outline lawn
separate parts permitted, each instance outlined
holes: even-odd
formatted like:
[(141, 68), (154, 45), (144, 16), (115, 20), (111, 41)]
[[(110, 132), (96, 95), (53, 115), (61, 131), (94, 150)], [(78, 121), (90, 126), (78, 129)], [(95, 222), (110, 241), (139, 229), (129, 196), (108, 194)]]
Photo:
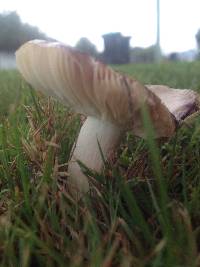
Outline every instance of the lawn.
[[(67, 177), (67, 164), (73, 144), (78, 134), (83, 118), (57, 102), (34, 91), (24, 82), (16, 71), (0, 71), (0, 78), (0, 262), (0, 266), (26, 267), (30, 266), (105, 267), (117, 266), (126, 267), (187, 267), (200, 266), (200, 118), (196, 118), (191, 125), (184, 126), (178, 130), (174, 137), (167, 141), (161, 140), (155, 141), (149, 137), (146, 141), (135, 137), (129, 131), (124, 138), (115, 155), (107, 162), (103, 173), (97, 175), (83, 166), (83, 171), (95, 182), (93, 188), (97, 193), (92, 196), (87, 196), (78, 203), (68, 194)], [(134, 77), (146, 84), (164, 84), (177, 88), (189, 88), (200, 91), (200, 62), (184, 63), (172, 63), (166, 62), (161, 64), (134, 65), (112, 66), (117, 70)]]

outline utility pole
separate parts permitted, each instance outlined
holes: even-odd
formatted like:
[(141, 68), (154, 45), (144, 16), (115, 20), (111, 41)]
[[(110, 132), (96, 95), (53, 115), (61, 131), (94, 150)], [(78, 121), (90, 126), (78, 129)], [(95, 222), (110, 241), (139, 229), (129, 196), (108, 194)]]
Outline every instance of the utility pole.
[(156, 61), (159, 62), (161, 61), (161, 55), (160, 40), (160, 0), (157, 0), (157, 32), (156, 47)]

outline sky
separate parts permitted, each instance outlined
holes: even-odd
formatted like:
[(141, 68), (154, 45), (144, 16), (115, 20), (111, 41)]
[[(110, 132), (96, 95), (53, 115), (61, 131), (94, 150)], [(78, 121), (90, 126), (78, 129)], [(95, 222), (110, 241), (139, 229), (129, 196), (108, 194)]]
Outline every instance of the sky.
[[(16, 10), (23, 21), (36, 26), (43, 32), (49, 36), (69, 45), (75, 45), (78, 40), (82, 37), (86, 37), (95, 44), (99, 51), (103, 50), (103, 40), (101, 36), (106, 33), (113, 32), (120, 32), (126, 36), (131, 36), (131, 46), (148, 47), (156, 42), (156, 0), (0, 0), (0, 12)], [(199, 13), (200, 7), (200, 0), (160, 0), (160, 42), (163, 53), (167, 54), (171, 52), (180, 52), (196, 48), (195, 34), (200, 27), (200, 17)]]

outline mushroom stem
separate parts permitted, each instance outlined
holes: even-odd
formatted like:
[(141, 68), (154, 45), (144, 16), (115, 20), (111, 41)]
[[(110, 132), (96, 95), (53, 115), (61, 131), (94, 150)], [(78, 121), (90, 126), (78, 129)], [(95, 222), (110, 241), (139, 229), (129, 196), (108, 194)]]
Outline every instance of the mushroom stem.
[(88, 179), (82, 172), (77, 161), (78, 160), (80, 161), (89, 168), (98, 172), (100, 172), (103, 168), (103, 161), (99, 146), (100, 145), (104, 158), (107, 159), (112, 151), (113, 151), (118, 144), (121, 138), (124, 129), (121, 129), (117, 126), (108, 122), (92, 117), (88, 117), (84, 123), (81, 129), (74, 149), (72, 152), (72, 157), (69, 163), (68, 172), (69, 170), (69, 180), (70, 188), (81, 193), (85, 193), (89, 191), (89, 184)]

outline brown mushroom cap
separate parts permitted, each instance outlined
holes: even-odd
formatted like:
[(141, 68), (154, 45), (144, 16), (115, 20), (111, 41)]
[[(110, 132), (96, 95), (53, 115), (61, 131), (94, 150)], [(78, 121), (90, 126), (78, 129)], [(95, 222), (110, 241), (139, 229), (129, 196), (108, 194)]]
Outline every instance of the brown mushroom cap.
[(177, 89), (171, 88), (167, 86), (161, 85), (147, 85), (147, 88), (157, 95), (169, 110), (175, 117), (177, 122), (179, 122), (184, 119), (191, 114), (199, 110), (199, 95), (195, 92), (189, 89)]
[(72, 48), (59, 43), (50, 43), (45, 41), (35, 40), (24, 44), (16, 53), (16, 60), (18, 68), (27, 82), (31, 84), (34, 88), (57, 98), (66, 105), (72, 107), (76, 112), (97, 118), (101, 120), (109, 121), (114, 124), (127, 129), (132, 129), (135, 134), (144, 137), (144, 132), (141, 112), (144, 104), (149, 111), (151, 120), (157, 137), (166, 137), (170, 136), (174, 133), (176, 122), (174, 117), (165, 105), (161, 101), (162, 98), (157, 96), (150, 90), (136, 80), (120, 74), (109, 67), (99, 62), (87, 55), (76, 51)]

